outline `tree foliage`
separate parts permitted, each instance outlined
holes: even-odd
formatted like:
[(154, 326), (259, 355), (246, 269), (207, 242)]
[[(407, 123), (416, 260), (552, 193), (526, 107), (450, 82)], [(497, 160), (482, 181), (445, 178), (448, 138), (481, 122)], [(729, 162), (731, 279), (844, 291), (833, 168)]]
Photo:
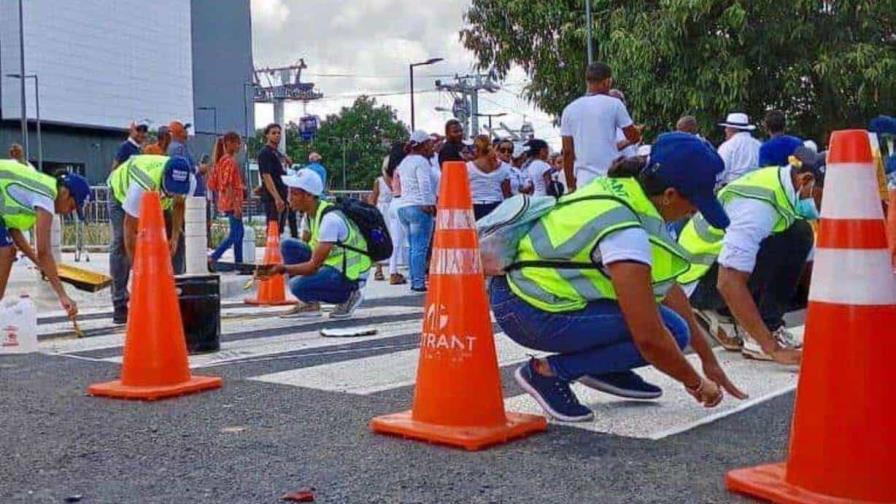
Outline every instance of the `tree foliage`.
[[(672, 129), (677, 118), (685, 114), (696, 115), (704, 133), (716, 133), (710, 128), (731, 111), (746, 111), (754, 120), (762, 117), (767, 109), (778, 108), (786, 113), (793, 132), (823, 141), (831, 130), (849, 127), (866, 127), (869, 117), (896, 112), (896, 0), (662, 0), (591, 0), (594, 20), (594, 59), (611, 65), (617, 86), (625, 92), (635, 121), (645, 123), (651, 135)], [(524, 92), (527, 98), (549, 113), (559, 115), (565, 105), (583, 93), (586, 58), (586, 32), (583, 0), (474, 0), (465, 15), (467, 26), (459, 33), (464, 46), (475, 53), (480, 68), (493, 68), (502, 76), (514, 65), (522, 66), (532, 80)]]
[[(378, 104), (375, 98), (361, 96), (349, 107), (344, 107), (336, 114), (329, 115), (322, 120), (316, 136), (311, 142), (303, 142), (296, 125), (290, 124), (286, 127), (286, 148), (288, 156), (297, 164), (306, 165), (310, 152), (318, 152), (322, 157), (322, 163), (327, 169), (330, 189), (369, 189), (380, 172), (383, 159), (388, 153), (389, 147), (393, 141), (406, 139), (408, 135), (407, 127), (397, 118), (397, 112), (389, 106)], [(264, 142), (262, 131), (258, 130), (249, 147), (250, 156), (254, 157)], [(346, 180), (343, 182), (343, 159), (345, 163)]]

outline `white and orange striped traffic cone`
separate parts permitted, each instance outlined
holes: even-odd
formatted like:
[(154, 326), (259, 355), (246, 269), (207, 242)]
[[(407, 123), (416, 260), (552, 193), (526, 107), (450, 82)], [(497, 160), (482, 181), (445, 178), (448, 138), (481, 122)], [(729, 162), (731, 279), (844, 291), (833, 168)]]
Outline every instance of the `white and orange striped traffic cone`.
[(788, 462), (732, 471), (727, 475), (726, 485), (731, 490), (779, 503), (871, 503), (896, 502), (896, 431), (893, 427), (896, 407), (896, 287), (869, 140), (865, 130), (834, 131), (828, 156), (824, 198), (809, 299), (804, 352), (792, 427)]

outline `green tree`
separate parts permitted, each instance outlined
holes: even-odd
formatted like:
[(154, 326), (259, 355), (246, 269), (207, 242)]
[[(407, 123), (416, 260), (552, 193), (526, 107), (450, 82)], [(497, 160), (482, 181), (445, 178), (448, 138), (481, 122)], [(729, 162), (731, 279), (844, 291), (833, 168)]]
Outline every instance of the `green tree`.
[[(705, 134), (721, 135), (713, 126), (730, 111), (745, 111), (756, 121), (769, 109), (778, 108), (787, 113), (793, 132), (825, 142), (829, 131), (849, 127), (865, 127), (869, 118), (896, 109), (896, 0), (674, 0), (592, 0), (595, 59), (610, 64), (618, 87), (626, 92), (634, 119), (648, 125), (648, 136), (672, 129), (677, 118), (685, 114), (696, 115)], [(564, 106), (583, 92), (587, 41), (583, 0), (474, 0), (465, 15), (467, 25), (459, 34), (464, 45), (475, 53), (480, 68), (493, 68), (504, 76), (513, 65), (521, 65), (531, 79), (524, 96), (546, 111), (559, 116)]]
[[(408, 129), (397, 117), (396, 110), (389, 106), (378, 104), (375, 98), (361, 96), (349, 107), (343, 107), (339, 113), (329, 115), (322, 120), (316, 136), (311, 142), (303, 142), (296, 126), (290, 123), (285, 129), (287, 155), (298, 165), (307, 164), (309, 153), (318, 152), (322, 157), (322, 164), (327, 168), (329, 189), (336, 190), (346, 189), (366, 190), (371, 188), (375, 179), (380, 174), (383, 160), (388, 153), (392, 142), (408, 138)], [(254, 159), (264, 142), (262, 130), (257, 130), (254, 138), (249, 141), (249, 156)], [(345, 168), (345, 180), (343, 180), (343, 161)]]

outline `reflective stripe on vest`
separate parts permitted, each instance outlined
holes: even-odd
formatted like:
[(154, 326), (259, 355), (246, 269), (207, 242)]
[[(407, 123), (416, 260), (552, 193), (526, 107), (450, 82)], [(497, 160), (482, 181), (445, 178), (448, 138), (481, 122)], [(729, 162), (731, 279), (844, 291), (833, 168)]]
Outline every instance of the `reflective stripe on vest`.
[[(352, 249), (367, 250), (367, 244), (354, 222), (337, 210), (333, 210), (347, 225), (349, 232), (347, 239), (343, 242), (336, 243), (323, 263), (340, 271), (349, 281), (357, 281), (362, 274), (370, 270), (372, 263), (367, 255)], [(320, 224), (326, 209), (332, 207), (332, 203), (321, 200), (314, 219), (311, 223), (311, 237), (309, 244), (313, 251), (318, 245)]]
[[(508, 282), (512, 290), (531, 305), (548, 312), (562, 312), (583, 309), (588, 302), (603, 299), (616, 299), (615, 289), (602, 264), (593, 262), (592, 252), (596, 250), (601, 239), (614, 232), (629, 228), (643, 228), (650, 239), (653, 265), (651, 271), (654, 294), (659, 300), (674, 285), (675, 279), (690, 267), (686, 254), (669, 236), (664, 222), (635, 179), (598, 178), (577, 192), (561, 198), (556, 207), (538, 221), (520, 242), (516, 259), (517, 265), (508, 272)], [(594, 216), (584, 222), (581, 216)]]
[[(161, 193), (162, 180), (164, 175), (164, 167), (170, 157), (159, 155), (136, 155), (130, 157), (127, 161), (115, 169), (108, 178), (107, 183), (119, 204), (123, 204), (126, 199), (128, 191), (132, 184), (137, 184), (145, 191), (157, 191)], [(171, 209), (174, 200), (160, 193), (162, 200), (162, 206), (164, 210)]]
[(27, 230), (32, 228), (36, 222), (37, 212), (32, 206), (17, 200), (8, 189), (15, 187), (55, 200), (58, 193), (56, 180), (50, 176), (33, 170), (25, 169), (16, 161), (5, 160), (0, 162), (0, 216), (7, 228), (21, 230)]
[[(748, 198), (764, 201), (773, 207), (778, 214), (778, 219), (773, 229), (773, 235), (782, 232), (789, 228), (798, 218), (793, 207), (793, 203), (789, 198), (783, 184), (782, 175), (786, 176), (790, 170), (777, 167), (770, 167), (752, 171), (728, 185), (719, 193), (719, 198), (723, 205), (737, 198)], [(717, 260), (722, 248), (723, 231), (713, 227), (698, 213), (683, 229), (679, 238), (679, 243), (691, 256), (692, 268), (678, 279), (680, 283), (685, 284), (696, 281), (703, 277)]]

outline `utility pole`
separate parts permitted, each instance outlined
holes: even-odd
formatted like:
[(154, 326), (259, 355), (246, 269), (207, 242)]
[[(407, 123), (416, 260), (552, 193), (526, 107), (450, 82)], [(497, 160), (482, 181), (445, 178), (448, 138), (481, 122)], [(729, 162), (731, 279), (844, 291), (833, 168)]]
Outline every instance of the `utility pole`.
[(447, 83), (437, 79), (435, 83), (437, 89), (451, 93), (456, 103), (460, 103), (464, 109), (462, 114), (454, 113), (459, 120), (463, 116), (470, 121), (468, 131), (474, 136), (479, 134), (479, 113), (478, 92), (483, 91), (493, 93), (499, 90), (500, 86), (494, 82), (492, 74), (473, 74), (475, 75), (455, 76), (453, 83)]
[(593, 21), (591, 7), (591, 0), (585, 0), (586, 31), (587, 33), (587, 61), (588, 65), (593, 64)]
[(20, 45), (19, 49), (20, 69), (19, 73), (20, 77), (20, 85), (21, 131), (25, 160), (27, 163), (29, 158), (29, 148), (27, 118), (25, 71), (24, 23), (23, 8), (23, 0), (18, 0), (18, 7), (19, 33), (19, 41)]

